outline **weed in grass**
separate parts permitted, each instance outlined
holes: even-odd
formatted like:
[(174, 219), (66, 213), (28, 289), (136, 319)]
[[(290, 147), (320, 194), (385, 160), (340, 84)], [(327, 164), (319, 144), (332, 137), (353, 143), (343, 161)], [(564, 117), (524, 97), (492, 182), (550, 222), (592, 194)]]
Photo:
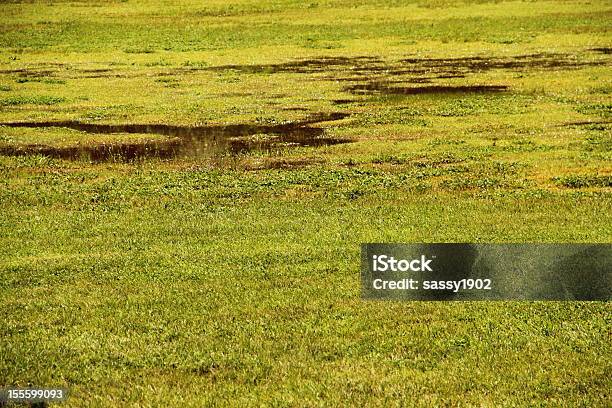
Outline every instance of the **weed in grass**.
[(577, 112), (587, 115), (594, 115), (599, 116), (605, 118), (612, 118), (612, 103), (598, 103), (594, 104), (586, 104), (577, 108)]
[(612, 176), (607, 175), (603, 176), (595, 175), (569, 175), (567, 176), (561, 176), (553, 177), (552, 179), (554, 183), (560, 186), (571, 188), (605, 187), (612, 187)]
[(61, 103), (66, 101), (67, 99), (63, 97), (49, 96), (40, 95), (38, 96), (14, 96), (0, 99), (0, 106), (11, 106), (26, 105), (30, 104), (35, 105), (52, 105)]

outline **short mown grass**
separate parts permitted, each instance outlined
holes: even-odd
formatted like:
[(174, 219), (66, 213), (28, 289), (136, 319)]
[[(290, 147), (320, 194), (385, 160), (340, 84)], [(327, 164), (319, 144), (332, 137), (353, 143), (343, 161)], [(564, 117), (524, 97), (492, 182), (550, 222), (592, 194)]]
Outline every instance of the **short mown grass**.
[[(360, 299), (360, 244), (368, 242), (611, 242), (612, 234), (610, 83), (610, 6), (607, 2), (367, 1), (226, 1), (166, 3), (127, 1), (91, 3), (10, 2), (3, 4), (0, 31), (0, 150), (0, 311), (4, 319), (0, 339), (0, 386), (64, 386), (72, 390), (66, 406), (607, 406), (611, 405), (610, 302), (379, 302)], [(68, 160), (37, 154), (10, 156), (26, 146), (44, 146), (49, 151), (88, 146), (148, 143), (168, 138), (158, 134), (97, 134), (57, 127), (17, 128), (10, 123), (70, 121), (104, 124), (162, 124), (188, 126), (288, 123), (337, 111), (348, 117), (311, 125), (325, 128), (324, 136), (348, 139), (351, 143), (317, 147), (294, 147), (164, 159), (111, 157), (95, 164), (85, 157)]]

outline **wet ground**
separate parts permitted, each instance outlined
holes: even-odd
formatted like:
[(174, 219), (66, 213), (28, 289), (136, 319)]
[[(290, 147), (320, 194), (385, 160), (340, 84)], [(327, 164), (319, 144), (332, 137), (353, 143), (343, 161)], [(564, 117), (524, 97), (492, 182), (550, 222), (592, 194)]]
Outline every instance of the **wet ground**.
[[(478, 74), (494, 70), (504, 70), (521, 72), (569, 70), (592, 66), (610, 65), (610, 48), (593, 48), (578, 54), (544, 53), (503, 57), (407, 58), (391, 61), (375, 56), (330, 57), (296, 60), (279, 64), (206, 66), (171, 68), (163, 68), (148, 74), (159, 79), (172, 75), (184, 75), (196, 72), (236, 72), (246, 74), (270, 74), (289, 73), (307, 75), (306, 80), (328, 80), (341, 84), (339, 89), (350, 97), (331, 100), (332, 104), (348, 107), (367, 102), (367, 97), (379, 95), (420, 95), (424, 94), (471, 95), (512, 92), (506, 84), (491, 84), (463, 85), (448, 83), (452, 79), (473, 77)], [(311, 114), (301, 121), (277, 124), (243, 124), (188, 127), (158, 124), (97, 124), (77, 122), (26, 122), (0, 123), (5, 126), (38, 128), (62, 127), (94, 134), (124, 133), (164, 135), (167, 139), (153, 142), (105, 144), (64, 147), (42, 145), (0, 146), (0, 154), (9, 155), (41, 154), (68, 159), (84, 158), (95, 161), (114, 160), (132, 160), (144, 157), (169, 158), (187, 156), (210, 156), (259, 151), (273, 151), (298, 146), (322, 146), (349, 142), (350, 140), (327, 137), (324, 128), (315, 125), (320, 122), (335, 121), (348, 117), (347, 113)], [(25, 80), (47, 78), (95, 78), (137, 76), (142, 72), (123, 71), (119, 68), (83, 69), (60, 64), (48, 64), (44, 66), (12, 70), (1, 70), (0, 74), (9, 74)], [(308, 112), (307, 108), (291, 106), (278, 109)], [(211, 97), (245, 96), (241, 94), (211, 95)]]
[[(255, 65), (229, 65), (210, 67), (199, 69), (210, 71), (224, 71), (231, 70), (246, 73), (297, 73), (306, 74), (334, 72), (340, 70), (349, 71), (355, 74), (384, 74), (388, 75), (419, 74), (433, 74), (436, 78), (452, 76), (457, 76), (461, 77), (467, 74), (484, 72), (496, 69), (518, 70), (551, 69), (578, 69), (582, 67), (604, 65), (605, 61), (587, 59), (580, 55), (556, 53), (541, 53), (504, 57), (472, 57), (450, 58), (407, 58), (396, 61), (388, 61), (378, 57), (367, 56), (345, 57), (328, 57), (300, 60), (277, 64)], [(607, 49), (599, 48), (589, 51), (605, 53)]]
[(371, 94), (404, 95), (433, 94), (490, 93), (494, 93), (506, 91), (509, 87), (502, 85), (490, 85), (468, 86), (446, 86), (438, 85), (411, 87), (401, 87), (393, 86), (383, 82), (370, 82), (365, 84), (358, 84), (345, 87), (344, 90), (356, 95)]
[[(419, 58), (407, 58), (396, 60), (389, 60), (375, 56), (325, 57), (296, 60), (282, 63), (249, 65), (192, 66), (173, 68), (161, 68), (155, 73), (146, 72), (146, 74), (160, 77), (201, 72), (225, 72), (230, 71), (248, 74), (274, 74), (283, 73), (306, 74), (317, 74), (316, 79), (340, 81), (363, 81), (370, 80), (374, 77), (388, 77), (409, 76), (401, 80), (411, 80), (418, 83), (431, 82), (437, 79), (454, 78), (461, 78), (471, 74), (481, 73), (493, 70), (529, 71), (538, 70), (565, 70), (580, 69), (586, 67), (611, 65), (608, 57), (600, 58), (611, 54), (611, 48), (600, 47), (588, 49), (576, 54), (562, 53), (541, 53), (502, 57)], [(97, 78), (132, 77), (144, 75), (139, 71), (125, 71), (126, 67), (100, 68), (81, 68), (59, 63), (48, 63), (43, 65), (26, 68), (0, 70), (0, 74), (10, 74), (25, 78), (37, 78), (61, 76), (63, 78)]]
[(16, 156), (35, 154), (41, 154), (52, 157), (67, 159), (84, 159), (98, 162), (107, 160), (126, 161), (149, 157), (164, 158), (201, 156), (208, 157), (259, 151), (271, 152), (298, 146), (324, 146), (350, 142), (352, 140), (327, 137), (324, 128), (312, 125), (323, 122), (341, 120), (349, 115), (345, 113), (314, 114), (301, 121), (277, 124), (248, 124), (201, 126), (178, 126), (158, 124), (95, 124), (72, 121), (54, 122), (0, 122), (0, 126), (38, 128), (60, 127), (77, 130), (93, 134), (151, 134), (169, 136), (166, 140), (152, 142), (90, 145), (81, 145), (65, 147), (56, 147), (45, 145), (0, 146), (0, 154)]

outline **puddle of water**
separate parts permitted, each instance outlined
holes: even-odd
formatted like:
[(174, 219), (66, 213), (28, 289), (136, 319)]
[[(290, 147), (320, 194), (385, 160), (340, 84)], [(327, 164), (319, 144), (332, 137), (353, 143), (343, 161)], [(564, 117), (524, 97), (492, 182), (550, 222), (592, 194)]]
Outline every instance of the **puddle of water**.
[(491, 57), (469, 57), (442, 59), (440, 58), (412, 58), (400, 60), (401, 62), (410, 66), (443, 72), (463, 74), (467, 73), (484, 72), (499, 69), (515, 70), (532, 69), (573, 69), (591, 66), (605, 65), (606, 61), (587, 61), (579, 59), (575, 55), (555, 53), (541, 53), (537, 54), (523, 55), (503, 58)]
[(385, 69), (383, 62), (380, 58), (367, 56), (358, 56), (356, 57), (324, 57), (320, 58), (299, 60), (276, 64), (248, 65), (226, 65), (202, 68), (202, 70), (211, 71), (226, 71), (230, 70), (235, 71), (254, 74), (259, 73), (299, 73), (306, 74), (322, 72), (326, 72), (336, 69), (348, 69), (354, 73), (379, 71)]
[(50, 157), (74, 160), (83, 159), (98, 162), (114, 159), (121, 161), (132, 161), (141, 157), (148, 157), (169, 158), (175, 156), (180, 146), (180, 141), (174, 140), (169, 141), (127, 144), (109, 144), (80, 146), (56, 147), (45, 145), (5, 146), (0, 146), (0, 155), (13, 156), (22, 156), (38, 154)]
[(323, 122), (339, 120), (349, 116), (345, 113), (314, 114), (303, 121), (268, 125), (264, 124), (244, 124), (188, 127), (157, 124), (127, 124), (117, 125), (85, 123), (74, 121), (52, 122), (20, 122), (0, 123), (0, 126), (38, 128), (61, 127), (97, 134), (127, 133), (134, 134), (154, 134), (168, 136), (167, 140), (153, 142), (91, 145), (83, 146), (57, 147), (44, 145), (6, 146), (0, 147), (0, 154), (16, 156), (37, 154), (66, 159), (87, 159), (98, 162), (107, 160), (130, 161), (140, 158), (152, 157), (163, 158), (204, 156), (208, 157), (257, 151), (270, 152), (297, 146), (310, 146), (314, 147), (348, 143), (350, 139), (343, 139), (326, 137), (324, 128), (309, 125)]
[[(386, 61), (378, 57), (361, 56), (355, 57), (329, 57), (301, 60), (277, 64), (253, 65), (228, 65), (203, 68), (208, 71), (233, 71), (252, 74), (258, 73), (271, 74), (280, 73), (321, 74), (311, 79), (350, 83), (342, 89), (354, 95), (381, 94), (410, 95), (417, 94), (486, 93), (508, 91), (506, 86), (491, 85), (473, 86), (453, 86), (435, 85), (436, 80), (444, 79), (465, 78), (467, 75), (495, 70), (508, 70), (523, 71), (532, 69), (541, 70), (576, 69), (584, 67), (606, 65), (610, 61), (598, 60), (587, 60), (576, 55), (555, 53), (540, 53), (509, 57), (418, 58), (408, 58), (397, 61)], [(431, 84), (431, 86), (408, 87), (404, 86), (390, 86), (390, 84)], [(608, 49), (595, 49), (606, 54)]]
[(600, 52), (598, 53), (607, 54), (612, 54), (612, 48), (608, 47), (598, 47), (596, 48), (592, 48), (591, 51)]
[[(349, 57), (327, 57), (294, 61), (276, 64), (250, 65), (227, 65), (203, 68), (199, 70), (214, 71), (226, 71), (231, 70), (243, 73), (299, 73), (303, 74), (326, 73), (339, 70), (352, 73), (353, 77), (347, 77), (343, 80), (359, 80), (359, 74), (365, 76), (375, 74), (395, 75), (420, 74), (439, 72), (434, 78), (447, 78), (462, 77), (469, 72), (481, 72), (496, 69), (554, 69), (561, 68), (568, 69), (607, 64), (605, 61), (584, 61), (571, 54), (551, 53), (540, 53), (503, 58), (489, 57), (468, 57), (443, 59), (439, 58), (409, 58), (394, 62), (385, 61), (378, 57), (365, 56)], [(609, 48), (598, 48), (592, 50), (604, 53), (609, 53)]]
[[(486, 72), (495, 69), (518, 70), (537, 69), (542, 70), (561, 69), (568, 70), (591, 66), (610, 65), (608, 60), (587, 60), (578, 54), (556, 53), (540, 53), (507, 57), (472, 57), (450, 58), (408, 58), (397, 61), (388, 61), (375, 56), (335, 57), (325, 57), (297, 60), (274, 64), (246, 65), (226, 65), (207, 67), (179, 67), (167, 69), (156, 73), (157, 76), (172, 76), (200, 72), (219, 72), (234, 71), (239, 73), (256, 74), (296, 73), (301, 74), (321, 74), (311, 79), (357, 82), (371, 80), (375, 77), (391, 77), (406, 76), (405, 81), (430, 82), (435, 79), (460, 78), (470, 73)], [(0, 70), (0, 74), (16, 74), (22, 77), (38, 77), (55, 76), (61, 72), (57, 69), (63, 69), (62, 77), (75, 78), (136, 77), (144, 73), (117, 71), (112, 68), (72, 68), (50, 63), (39, 66), (25, 69)], [(584, 50), (608, 55), (612, 52), (610, 48), (600, 47)]]
[(331, 103), (337, 105), (350, 104), (363, 102), (362, 100), (354, 99), (335, 99), (331, 101)]
[(285, 107), (280, 109), (284, 111), (289, 111), (304, 112), (308, 111), (308, 108), (302, 107)]
[(28, 69), (25, 68), (21, 69), (14, 69), (0, 70), (0, 74), (6, 74), (10, 75), (15, 74), (21, 78), (40, 78), (47, 77), (51, 76), (58, 71), (47, 69)]
[(398, 87), (388, 86), (386, 83), (374, 82), (363, 84), (357, 84), (345, 87), (344, 90), (356, 95), (373, 94), (402, 95), (437, 94), (480, 93), (496, 93), (506, 91), (509, 87), (501, 85), (485, 85), (463, 86), (446, 86), (438, 85), (411, 87)]
[(603, 125), (608, 125), (612, 124), (612, 121), (605, 120), (601, 121), (580, 121), (568, 122), (558, 126), (565, 126), (569, 127), (574, 126), (582, 126)]

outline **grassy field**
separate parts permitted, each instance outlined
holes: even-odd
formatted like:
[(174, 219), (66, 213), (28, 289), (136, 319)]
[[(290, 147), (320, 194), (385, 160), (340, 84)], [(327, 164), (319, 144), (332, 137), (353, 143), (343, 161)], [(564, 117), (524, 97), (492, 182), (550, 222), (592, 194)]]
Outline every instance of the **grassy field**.
[(66, 406), (565, 406), (603, 407), (612, 405), (612, 310), (609, 302), (379, 302), (360, 299), (360, 243), (371, 242), (612, 242), (612, 182), (612, 4), (607, 1), (499, 1), (295, 0), (129, 1), (3, 2), (0, 6), (0, 215), (0, 386), (63, 386), (72, 389)]

